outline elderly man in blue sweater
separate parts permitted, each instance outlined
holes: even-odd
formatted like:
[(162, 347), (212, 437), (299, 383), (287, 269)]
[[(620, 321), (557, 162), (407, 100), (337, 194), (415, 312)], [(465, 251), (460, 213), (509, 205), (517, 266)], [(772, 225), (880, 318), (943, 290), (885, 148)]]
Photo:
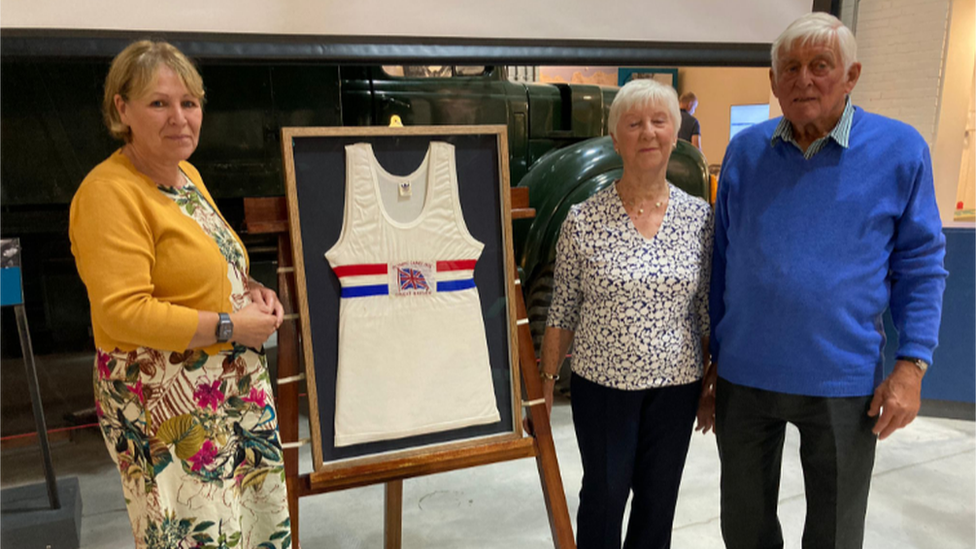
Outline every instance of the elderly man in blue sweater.
[[(799, 429), (807, 505), (803, 548), (861, 548), (876, 442), (911, 422), (919, 410), (921, 381), (936, 348), (946, 273), (943, 267), (944, 239), (936, 204), (929, 150), (923, 138), (910, 126), (854, 107), (849, 98), (861, 71), (853, 35), (836, 17), (817, 12), (795, 21), (772, 46), (771, 86), (784, 116), (744, 130), (730, 143), (723, 163), (716, 206), (715, 242), (710, 303), (713, 366), (707, 377), (700, 420), (706, 432), (714, 424), (722, 463), (721, 528), (727, 548), (783, 548), (777, 509), (782, 450), (787, 421)], [(888, 377), (884, 377), (882, 314), (889, 307), (899, 335), (897, 361)]]

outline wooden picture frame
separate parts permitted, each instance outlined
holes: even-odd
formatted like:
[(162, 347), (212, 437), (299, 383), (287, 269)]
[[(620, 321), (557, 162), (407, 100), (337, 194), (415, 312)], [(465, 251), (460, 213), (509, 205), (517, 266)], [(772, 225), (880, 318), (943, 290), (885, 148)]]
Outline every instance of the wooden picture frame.
[[(506, 125), (490, 126), (443, 126), (396, 128), (373, 127), (283, 128), (282, 133), (287, 195), (306, 380), (308, 388), (314, 472), (334, 474), (397, 459), (417, 457), (441, 450), (461, 451), (490, 443), (502, 443), (522, 439), (521, 392), (519, 370), (513, 252)], [(421, 163), (431, 142), (440, 141), (454, 144), (461, 211), (470, 234), (485, 245), (474, 272), (486, 327), (493, 386), (501, 419), (495, 423), (337, 448), (330, 438), (335, 409), (335, 377), (337, 370), (338, 322), (340, 285), (323, 254), (336, 242), (342, 227), (345, 196), (345, 145), (371, 143), (377, 162), (388, 172), (401, 175), (412, 173)]]

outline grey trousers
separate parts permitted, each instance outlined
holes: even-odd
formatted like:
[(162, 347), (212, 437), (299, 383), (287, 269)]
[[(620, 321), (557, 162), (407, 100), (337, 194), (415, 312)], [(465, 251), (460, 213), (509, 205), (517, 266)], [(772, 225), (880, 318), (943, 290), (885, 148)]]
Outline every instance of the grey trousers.
[(767, 391), (734, 384), (719, 378), (716, 390), (716, 433), (721, 463), (721, 528), (726, 547), (730, 549), (755, 549), (782, 548), (784, 544), (777, 511), (783, 447), (786, 423), (793, 423), (800, 432), (800, 456), (804, 477), (807, 510), (802, 541), (803, 549), (854, 549), (862, 547), (868, 495), (875, 455), (876, 437), (871, 431), (876, 419), (866, 415), (872, 397), (830, 398), (801, 396)]

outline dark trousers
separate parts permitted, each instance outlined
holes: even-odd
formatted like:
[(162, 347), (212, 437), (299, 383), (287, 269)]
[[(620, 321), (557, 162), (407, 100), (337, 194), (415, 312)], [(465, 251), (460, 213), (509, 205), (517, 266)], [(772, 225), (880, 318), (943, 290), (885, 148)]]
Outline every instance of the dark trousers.
[(658, 549), (669, 548), (678, 489), (688, 449), (700, 391), (700, 382), (685, 385), (636, 391), (627, 391), (604, 387), (573, 374), (571, 379), (572, 409), (577, 439), (582, 459), (583, 475), (577, 522), (577, 549), (620, 549), (622, 520), (628, 496), (634, 491), (624, 548)]
[(868, 495), (875, 454), (876, 439), (871, 430), (876, 419), (866, 415), (872, 397), (833, 398), (811, 397), (773, 392), (737, 385), (719, 378), (716, 390), (716, 433), (721, 463), (721, 526), (726, 547), (730, 549), (757, 549), (780, 548), (784, 546), (777, 510), (784, 438), (787, 421), (796, 425), (800, 434), (800, 456), (804, 479), (807, 509), (802, 542), (803, 549), (845, 549), (862, 547)]

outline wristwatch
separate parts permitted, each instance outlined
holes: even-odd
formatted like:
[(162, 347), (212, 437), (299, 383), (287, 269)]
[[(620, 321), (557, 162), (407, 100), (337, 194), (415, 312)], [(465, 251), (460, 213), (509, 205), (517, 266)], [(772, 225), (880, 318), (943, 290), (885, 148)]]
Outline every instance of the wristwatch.
[(233, 323), (228, 313), (219, 313), (219, 318), (216, 330), (216, 334), (217, 342), (221, 343), (229, 341), (233, 334)]
[(919, 358), (913, 357), (901, 356), (896, 359), (913, 363), (924, 375), (929, 367), (929, 364), (924, 360)]

